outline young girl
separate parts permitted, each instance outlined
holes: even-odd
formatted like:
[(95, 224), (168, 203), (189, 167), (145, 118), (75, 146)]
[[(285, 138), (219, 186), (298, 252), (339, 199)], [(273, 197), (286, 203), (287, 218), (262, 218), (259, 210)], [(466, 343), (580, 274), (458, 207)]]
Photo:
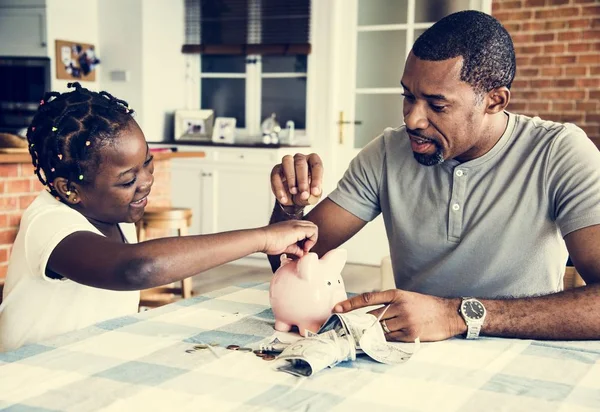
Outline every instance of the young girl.
[(0, 352), (9, 350), (115, 317), (136, 313), (139, 300), (139, 290), (171, 283), (255, 252), (274, 254), (286, 253), (301, 256), (309, 251), (317, 240), (317, 227), (309, 221), (297, 220), (260, 228), (207, 235), (166, 238), (137, 243), (134, 223), (142, 217), (153, 182), (153, 160), (144, 136), (126, 102), (105, 92), (95, 93), (73, 82), (74, 91), (62, 94), (52, 92), (45, 95), (27, 133), (30, 154), (39, 180), (47, 187), (24, 212), (11, 256), (4, 291), (4, 300), (0, 308)]

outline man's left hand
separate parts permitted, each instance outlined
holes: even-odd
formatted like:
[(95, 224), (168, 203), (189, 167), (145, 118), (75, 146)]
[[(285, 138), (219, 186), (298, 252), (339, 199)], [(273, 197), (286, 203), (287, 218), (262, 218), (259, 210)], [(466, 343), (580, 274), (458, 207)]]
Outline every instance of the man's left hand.
[[(394, 341), (411, 342), (418, 338), (422, 341), (437, 341), (444, 340), (459, 334), (466, 332), (466, 324), (458, 312), (461, 299), (447, 299), (396, 289), (391, 289), (386, 291), (364, 293), (353, 297), (337, 304), (334, 308), (334, 313), (348, 312), (356, 309), (379, 304), (390, 305), (380, 321), (390, 331), (385, 334), (387, 341)], [(368, 312), (378, 318), (386, 306)]]

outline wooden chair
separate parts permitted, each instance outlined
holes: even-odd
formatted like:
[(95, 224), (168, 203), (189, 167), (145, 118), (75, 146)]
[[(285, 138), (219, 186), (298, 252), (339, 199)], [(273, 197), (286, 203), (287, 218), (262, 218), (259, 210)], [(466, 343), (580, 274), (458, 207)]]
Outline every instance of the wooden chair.
[[(382, 259), (381, 266), (381, 290), (391, 289), (395, 288), (395, 282), (391, 262), (391, 256), (387, 256)], [(565, 290), (571, 288), (583, 286), (586, 284), (573, 266), (566, 266), (563, 282), (563, 286)]]
[[(192, 210), (188, 208), (179, 208), (164, 207), (160, 208), (150, 208), (146, 209), (143, 218), (138, 222), (137, 227), (138, 241), (141, 242), (147, 240), (147, 229), (173, 230), (176, 230), (178, 236), (186, 236), (191, 225), (192, 214)], [(140, 303), (140, 307), (153, 307), (168, 303), (176, 299), (173, 287), (159, 287), (142, 291)], [(187, 278), (181, 281), (180, 295), (184, 298), (189, 298), (192, 294), (192, 278)]]

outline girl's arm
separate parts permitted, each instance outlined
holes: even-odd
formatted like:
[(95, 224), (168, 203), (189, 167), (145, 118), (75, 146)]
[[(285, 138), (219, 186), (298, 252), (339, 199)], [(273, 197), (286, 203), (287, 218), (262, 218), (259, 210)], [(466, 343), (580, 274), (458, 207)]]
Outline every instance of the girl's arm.
[(235, 231), (206, 235), (162, 238), (135, 244), (123, 244), (90, 232), (76, 232), (68, 236), (59, 243), (52, 252), (48, 261), (47, 268), (53, 272), (79, 283), (99, 288), (117, 290), (139, 290), (167, 284), (178, 281), (206, 270), (235, 260), (256, 252), (276, 254), (286, 253), (301, 256), (309, 251), (317, 239), (317, 226), (310, 221), (290, 221), (271, 225), (261, 228)]

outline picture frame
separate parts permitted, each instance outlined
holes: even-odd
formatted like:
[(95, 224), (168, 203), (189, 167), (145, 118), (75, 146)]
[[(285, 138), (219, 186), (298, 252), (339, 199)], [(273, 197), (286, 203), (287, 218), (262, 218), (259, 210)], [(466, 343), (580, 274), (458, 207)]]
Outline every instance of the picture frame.
[(174, 140), (182, 140), (201, 141), (206, 140), (210, 141), (212, 135), (214, 111), (209, 109), (203, 110), (176, 110), (175, 115)]
[(217, 117), (214, 124), (212, 136), (212, 141), (215, 143), (229, 144), (233, 144), (235, 140), (236, 118), (230, 117)]

